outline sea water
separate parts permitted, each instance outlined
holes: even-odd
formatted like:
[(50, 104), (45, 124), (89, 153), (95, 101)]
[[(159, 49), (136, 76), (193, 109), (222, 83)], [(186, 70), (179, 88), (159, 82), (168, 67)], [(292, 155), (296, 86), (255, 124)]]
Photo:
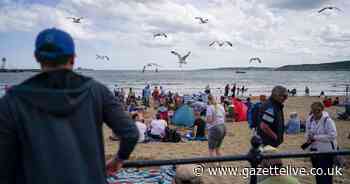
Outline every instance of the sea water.
[[(182, 71), (163, 71), (155, 72), (147, 71), (143, 73), (140, 71), (123, 70), (113, 71), (84, 71), (76, 71), (86, 76), (90, 76), (106, 85), (112, 90), (116, 85), (120, 88), (125, 88), (126, 93), (129, 88), (133, 88), (137, 95), (141, 95), (142, 88), (147, 84), (153, 86), (161, 86), (167, 91), (177, 92), (181, 94), (188, 94), (197, 93), (203, 90), (208, 84), (215, 95), (223, 94), (225, 85), (236, 83), (237, 87), (245, 86), (248, 90), (245, 95), (250, 95), (269, 94), (274, 85), (282, 85), (290, 89), (297, 88), (297, 95), (304, 95), (305, 86), (309, 86), (311, 95), (319, 95), (322, 90), (327, 95), (345, 95), (346, 84), (350, 84), (350, 71), (248, 71), (243, 74), (238, 74), (234, 71), (222, 70), (204, 70)], [(0, 73), (0, 82), (1, 94), (4, 94), (4, 85), (15, 85), (20, 83), (32, 76), (38, 74), (33, 72), (24, 72), (22, 73)]]

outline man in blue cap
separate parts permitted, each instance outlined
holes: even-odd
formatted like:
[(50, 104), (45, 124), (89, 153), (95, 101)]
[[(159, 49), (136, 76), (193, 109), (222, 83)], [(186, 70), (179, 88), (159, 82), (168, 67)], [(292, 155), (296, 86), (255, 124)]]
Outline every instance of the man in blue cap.
[[(56, 29), (48, 29), (41, 32), (36, 39), (35, 48), (35, 58), (40, 65), (42, 72), (16, 86), (12, 87), (4, 97), (0, 99), (0, 184), (7, 184), (101, 184), (106, 183), (106, 170), (114, 172), (122, 167), (123, 160), (128, 159), (138, 139), (138, 131), (136, 126), (123, 110), (109, 89), (105, 86), (91, 78), (76, 74), (72, 71), (75, 60), (75, 47), (72, 37), (66, 32)], [(114, 159), (108, 163), (106, 169), (103, 138), (103, 121), (107, 124), (120, 139), (119, 151)]]

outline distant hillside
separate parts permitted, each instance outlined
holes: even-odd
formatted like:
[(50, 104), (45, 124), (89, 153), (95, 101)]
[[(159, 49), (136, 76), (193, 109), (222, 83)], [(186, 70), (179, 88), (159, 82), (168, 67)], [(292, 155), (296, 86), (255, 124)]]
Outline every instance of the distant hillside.
[(238, 70), (243, 71), (241, 70), (246, 71), (272, 71), (276, 68), (262, 67), (220, 67), (222, 68), (217, 68), (201, 69), (197, 69), (201, 71), (209, 70), (213, 70), (228, 71), (234, 71)]
[(288, 65), (280, 67), (275, 69), (277, 71), (350, 71), (350, 61), (342, 61), (340, 62), (327, 63), (315, 64), (311, 64), (293, 65)]

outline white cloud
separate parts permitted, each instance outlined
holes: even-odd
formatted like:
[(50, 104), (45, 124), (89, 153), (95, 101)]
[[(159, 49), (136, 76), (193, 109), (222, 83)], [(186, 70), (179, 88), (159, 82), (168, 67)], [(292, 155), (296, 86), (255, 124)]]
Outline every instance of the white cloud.
[[(55, 6), (35, 4), (29, 5), (8, 2), (1, 8), (0, 25), (0, 32), (6, 32), (16, 34), (16, 31), (37, 32), (44, 28), (51, 27), (58, 27), (71, 33), (77, 41), (85, 45), (81, 51), (87, 55), (96, 52), (110, 51), (113, 58), (121, 57), (125, 60), (129, 57), (133, 64), (138, 60), (143, 60), (142, 56), (152, 58), (157, 58), (161, 56), (163, 60), (175, 61), (173, 56), (168, 53), (171, 49), (177, 49), (182, 52), (193, 51), (193, 56), (189, 58), (194, 65), (202, 66), (215, 67), (215, 63), (210, 62), (214, 57), (221, 65), (230, 64), (233, 55), (241, 65), (245, 65), (247, 58), (261, 54), (268, 56), (267, 64), (274, 65), (279, 64), (281, 58), (285, 58), (287, 63), (293, 64), (300, 57), (310, 57), (314, 61), (327, 56), (331, 59), (344, 58), (344, 52), (349, 53), (350, 49), (347, 45), (350, 41), (350, 24), (347, 20), (348, 12), (324, 14), (320, 15), (316, 12), (318, 8), (330, 2), (326, 0), (309, 1), (311, 0), (300, 1), (284, 0), (279, 2), (267, 0), (263, 1), (257, 0), (207, 0), (203, 1), (189, 0), (62, 0)], [(208, 44), (214, 40), (228, 40), (233, 43), (234, 47), (209, 48)], [(82, 24), (75, 24), (68, 20), (67, 16), (83, 16)], [(153, 38), (153, 34), (157, 32), (168, 32), (169, 38)], [(197, 16), (202, 16), (209, 19), (209, 24), (199, 24), (198, 20), (193, 19)], [(350, 3), (335, 0), (334, 4), (343, 8), (350, 7)], [(117, 53), (111, 52), (118, 49)], [(130, 68), (138, 67), (130, 65)]]

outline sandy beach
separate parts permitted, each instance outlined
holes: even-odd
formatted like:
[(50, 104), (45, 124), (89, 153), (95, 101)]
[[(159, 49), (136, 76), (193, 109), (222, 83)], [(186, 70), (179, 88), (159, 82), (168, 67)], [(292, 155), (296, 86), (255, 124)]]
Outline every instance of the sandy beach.
[[(130, 160), (147, 159), (164, 159), (187, 158), (204, 156), (208, 156), (207, 142), (185, 142), (183, 143), (160, 143), (138, 144), (131, 157)], [(227, 122), (226, 125), (228, 132), (224, 140), (223, 149), (222, 148), (224, 155), (230, 155), (243, 154), (247, 153), (250, 148), (250, 136), (251, 134), (246, 122)], [(284, 112), (286, 121), (290, 112), (297, 112), (302, 120), (305, 119), (310, 109), (310, 104), (315, 101), (320, 101), (321, 99), (317, 97), (289, 97), (285, 104)], [(336, 113), (344, 111), (344, 108), (340, 107), (332, 107), (326, 109), (336, 123), (338, 134), (338, 143), (341, 148), (350, 148), (350, 143), (347, 137), (350, 131), (350, 122), (336, 120)], [(304, 134), (303, 133), (296, 135), (285, 135), (285, 141), (280, 147), (280, 151), (285, 152), (300, 151), (300, 145), (304, 143)], [(247, 183), (247, 179), (237, 176), (209, 176), (207, 172), (203, 177), (205, 183), (238, 183), (236, 184)], [(110, 158), (118, 149), (118, 142), (111, 142), (108, 138), (111, 134), (111, 130), (105, 127), (104, 131), (105, 135), (105, 146), (107, 158)], [(303, 167), (310, 168), (311, 164), (308, 158), (302, 159), (284, 159), (284, 165), (291, 165), (295, 167)], [(350, 183), (350, 170), (346, 169), (344, 172), (344, 176), (336, 176), (334, 180), (337, 183)], [(300, 182), (306, 184), (310, 184), (315, 182), (313, 176), (297, 176)], [(231, 165), (235, 167), (244, 167), (249, 166), (247, 162), (232, 162), (228, 163), (222, 163), (222, 165)], [(145, 121), (149, 120), (153, 112), (149, 111), (145, 113)]]

